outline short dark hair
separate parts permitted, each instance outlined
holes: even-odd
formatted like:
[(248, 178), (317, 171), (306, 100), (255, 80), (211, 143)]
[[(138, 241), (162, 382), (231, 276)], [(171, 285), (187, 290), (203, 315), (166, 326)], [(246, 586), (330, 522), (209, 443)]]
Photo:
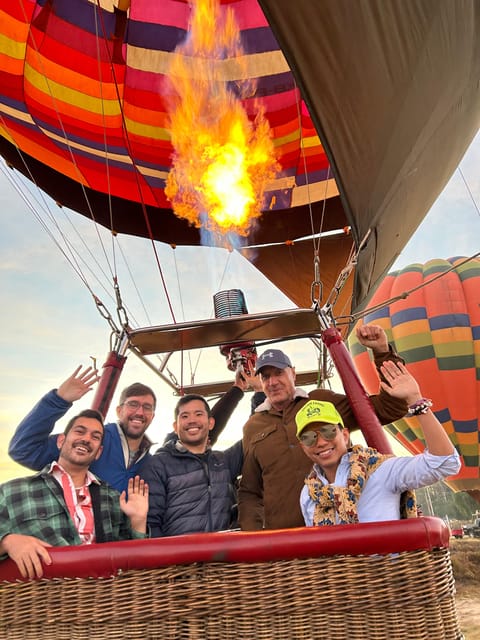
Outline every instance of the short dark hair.
[(206, 410), (209, 418), (212, 417), (211, 410), (209, 405), (204, 397), (200, 395), (196, 394), (186, 394), (180, 398), (175, 407), (174, 412), (174, 416), (176, 420), (180, 412), (181, 407), (186, 404), (192, 401), (197, 400), (201, 401), (203, 403)]
[(156, 398), (155, 394), (151, 388), (141, 383), (137, 382), (128, 386), (122, 390), (119, 400), (119, 404), (121, 405), (130, 397), (134, 396), (138, 396), (151, 395), (154, 401), (154, 409), (156, 406)]
[(67, 435), (72, 428), (76, 420), (83, 417), (97, 420), (102, 426), (102, 440), (103, 442), (104, 428), (104, 418), (100, 412), (96, 410), (92, 409), (85, 409), (75, 416), (70, 419), (66, 426), (64, 430), (64, 435)]

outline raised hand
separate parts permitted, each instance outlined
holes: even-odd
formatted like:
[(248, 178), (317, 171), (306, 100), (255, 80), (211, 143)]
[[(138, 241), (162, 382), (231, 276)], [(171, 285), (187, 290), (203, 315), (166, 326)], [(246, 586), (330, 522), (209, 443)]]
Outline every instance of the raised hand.
[(387, 336), (384, 330), (381, 326), (374, 324), (367, 324), (363, 325), (356, 326), (356, 336), (360, 343), (364, 346), (371, 349), (378, 354), (387, 352), (389, 348)]
[(386, 382), (380, 381), (382, 389), (392, 396), (403, 399), (410, 405), (418, 400), (422, 398), (419, 386), (416, 380), (401, 362), (396, 363), (392, 361), (385, 361), (381, 366), (381, 370)]
[(42, 561), (49, 566), (52, 563), (51, 558), (47, 550), (51, 545), (33, 536), (21, 534), (12, 533), (7, 535), (2, 539), (1, 544), (2, 550), (7, 553), (17, 566), (23, 578), (30, 578), (28, 579), (41, 578), (43, 575), (43, 570)]
[[(417, 382), (402, 363), (395, 363), (391, 361), (385, 361), (381, 367), (382, 373), (387, 381), (387, 383), (381, 382), (382, 388), (392, 396), (405, 399), (408, 405), (413, 405), (419, 401), (423, 400), (419, 386)], [(431, 454), (441, 456), (448, 456), (454, 454), (454, 447), (442, 425), (431, 410), (429, 410), (429, 405), (426, 405), (426, 411), (414, 416), (420, 423), (427, 448)]]
[(248, 390), (250, 387), (254, 391), (262, 391), (262, 386), (260, 377), (255, 375), (255, 372), (248, 369), (244, 367), (237, 370), (235, 380), (235, 385), (239, 387), (244, 391)]
[(92, 389), (93, 386), (99, 379), (97, 370), (91, 367), (82, 370), (82, 366), (79, 366), (59, 387), (56, 394), (68, 402), (73, 402), (79, 399)]
[(132, 529), (144, 533), (146, 532), (146, 522), (149, 504), (149, 488), (147, 483), (137, 475), (135, 478), (130, 478), (128, 484), (128, 500), (127, 497), (127, 492), (123, 491), (120, 496), (120, 509), (130, 518)]

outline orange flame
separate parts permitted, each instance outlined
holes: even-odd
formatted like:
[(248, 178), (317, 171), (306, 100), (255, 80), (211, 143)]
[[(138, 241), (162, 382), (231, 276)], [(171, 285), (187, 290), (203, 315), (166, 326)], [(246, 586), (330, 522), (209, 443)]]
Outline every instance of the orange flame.
[(246, 74), (244, 53), (240, 44), (240, 33), (231, 8), (221, 12), (218, 0), (191, 0), (192, 13), (187, 40), (177, 49), (168, 73), (174, 92), (169, 109), (171, 137), (174, 153), (165, 191), (177, 216), (186, 218), (197, 227), (203, 226), (217, 235), (229, 232), (247, 235), (254, 219), (260, 215), (263, 196), (267, 183), (273, 180), (278, 168), (268, 122), (261, 107), (257, 103), (255, 120), (250, 120), (240, 100), (253, 95), (255, 87)]

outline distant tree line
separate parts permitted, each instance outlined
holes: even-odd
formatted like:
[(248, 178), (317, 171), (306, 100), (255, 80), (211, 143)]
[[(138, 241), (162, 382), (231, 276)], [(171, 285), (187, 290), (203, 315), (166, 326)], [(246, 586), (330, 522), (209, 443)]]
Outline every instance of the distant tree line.
[(439, 482), (431, 486), (416, 490), (417, 501), (421, 508), (423, 515), (434, 515), (443, 518), (447, 517), (451, 520), (471, 521), (472, 515), (475, 511), (480, 509), (480, 505), (465, 492), (454, 492), (443, 482)]

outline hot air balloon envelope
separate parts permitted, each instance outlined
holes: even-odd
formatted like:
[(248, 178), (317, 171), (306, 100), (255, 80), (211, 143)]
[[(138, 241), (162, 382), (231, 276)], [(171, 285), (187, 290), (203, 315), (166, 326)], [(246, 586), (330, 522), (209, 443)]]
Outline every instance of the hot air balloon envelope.
[[(477, 491), (480, 487), (480, 259), (457, 258), (445, 260), (438, 259), (422, 264), (413, 264), (387, 275), (368, 306), (373, 307), (392, 299), (396, 301), (366, 314), (363, 322), (380, 324), (385, 330), (390, 341), (406, 362), (409, 369), (418, 381), (423, 394), (433, 400), (433, 411), (444, 427), (461, 456), (463, 463), (460, 473), (446, 482), (456, 490)], [(416, 418), (407, 418), (387, 427), (388, 431), (413, 454), (423, 451), (424, 443)], [(348, 339), (357, 369), (370, 393), (378, 387), (378, 380), (367, 353), (352, 334)], [(401, 296), (406, 292), (412, 292), (406, 297)]]

